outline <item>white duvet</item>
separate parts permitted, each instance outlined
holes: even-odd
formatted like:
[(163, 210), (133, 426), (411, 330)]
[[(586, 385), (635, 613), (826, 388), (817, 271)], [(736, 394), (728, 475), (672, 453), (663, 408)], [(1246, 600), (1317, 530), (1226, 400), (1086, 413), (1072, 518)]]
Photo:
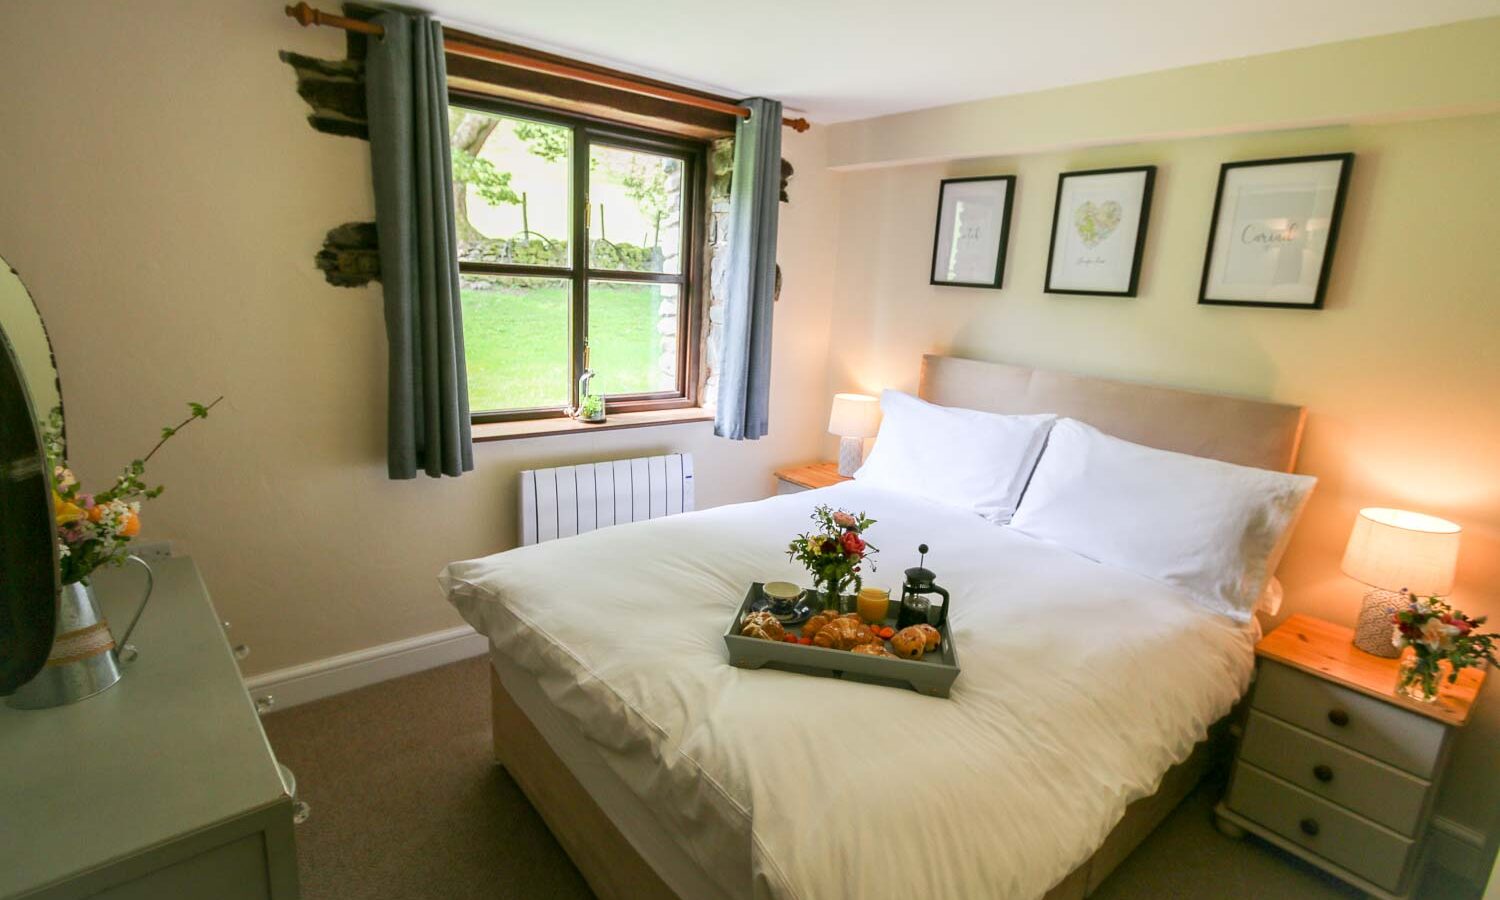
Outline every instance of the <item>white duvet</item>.
[[(604, 530), (449, 565), (440, 578), (454, 605), (497, 649), (537, 678), (543, 691), (710, 877), (734, 897), (1039, 897), (1092, 854), (1134, 799), (1152, 793), (1168, 767), (1180, 761), (1244, 692), (1252, 669), (1253, 632), (1199, 607), (1172, 587), (1096, 563), (954, 508), (851, 484)], [(897, 587), (923, 541), (932, 547), (926, 561), (952, 596), (951, 622), (963, 668), (948, 700), (896, 688), (728, 666), (723, 634), (750, 581), (808, 580), (785, 556), (786, 542), (809, 526), (808, 513), (819, 501), (867, 513), (879, 521), (866, 535), (881, 551), (865, 583)]]

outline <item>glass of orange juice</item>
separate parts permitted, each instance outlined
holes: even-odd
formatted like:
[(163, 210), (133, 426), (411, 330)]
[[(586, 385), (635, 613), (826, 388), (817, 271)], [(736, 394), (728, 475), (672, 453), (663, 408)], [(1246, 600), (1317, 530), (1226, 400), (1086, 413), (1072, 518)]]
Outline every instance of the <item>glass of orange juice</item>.
[(890, 594), (888, 589), (877, 587), (862, 587), (857, 597), (857, 612), (861, 619), (868, 623), (874, 623), (883, 622), (887, 615), (890, 601)]

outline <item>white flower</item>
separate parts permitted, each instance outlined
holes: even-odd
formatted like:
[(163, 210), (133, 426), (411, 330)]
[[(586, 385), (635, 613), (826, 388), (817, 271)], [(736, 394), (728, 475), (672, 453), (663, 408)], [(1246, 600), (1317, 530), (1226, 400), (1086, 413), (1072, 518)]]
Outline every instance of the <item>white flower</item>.
[(1441, 651), (1451, 647), (1452, 638), (1456, 637), (1460, 632), (1459, 628), (1443, 623), (1439, 618), (1432, 618), (1423, 623), (1421, 627), (1421, 642), (1433, 651)]
[(1415, 607), (1417, 612), (1424, 615), (1432, 613), (1432, 609), (1427, 598), (1421, 598), (1415, 601)]
[(1400, 649), (1406, 647), (1406, 641), (1399, 628), (1393, 627), (1391, 640), (1394, 647)]

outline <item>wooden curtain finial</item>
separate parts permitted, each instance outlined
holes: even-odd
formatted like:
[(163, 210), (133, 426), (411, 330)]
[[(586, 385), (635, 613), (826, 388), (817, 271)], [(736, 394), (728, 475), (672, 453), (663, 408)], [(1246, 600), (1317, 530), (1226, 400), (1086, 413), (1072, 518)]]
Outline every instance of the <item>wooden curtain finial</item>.
[(810, 123), (808, 119), (801, 117), (796, 118), (783, 118), (783, 124), (788, 127), (799, 133), (806, 132), (810, 127)]
[(305, 2), (300, 2), (294, 6), (285, 7), (285, 14), (297, 21), (303, 26), (307, 27), (318, 23), (319, 13)]
[(384, 30), (382, 26), (359, 20), (327, 13), (312, 7), (307, 2), (300, 2), (293, 6), (285, 6), (285, 14), (305, 27), (313, 25), (323, 25), (335, 27), (354, 32), (379, 37), (384, 37)]

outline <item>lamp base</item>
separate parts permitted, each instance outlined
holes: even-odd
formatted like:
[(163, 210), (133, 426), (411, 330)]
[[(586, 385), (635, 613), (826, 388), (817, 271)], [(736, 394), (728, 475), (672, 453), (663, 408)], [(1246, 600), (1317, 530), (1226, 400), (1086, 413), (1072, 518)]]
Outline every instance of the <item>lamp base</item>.
[(839, 475), (851, 478), (863, 463), (863, 439), (856, 437), (842, 437), (840, 443), (838, 471)]
[(1398, 658), (1402, 651), (1393, 645), (1392, 638), (1394, 627), (1391, 622), (1391, 616), (1395, 609), (1406, 605), (1409, 601), (1405, 592), (1395, 592), (1375, 588), (1365, 595), (1355, 629), (1354, 646), (1360, 650), (1381, 658)]

